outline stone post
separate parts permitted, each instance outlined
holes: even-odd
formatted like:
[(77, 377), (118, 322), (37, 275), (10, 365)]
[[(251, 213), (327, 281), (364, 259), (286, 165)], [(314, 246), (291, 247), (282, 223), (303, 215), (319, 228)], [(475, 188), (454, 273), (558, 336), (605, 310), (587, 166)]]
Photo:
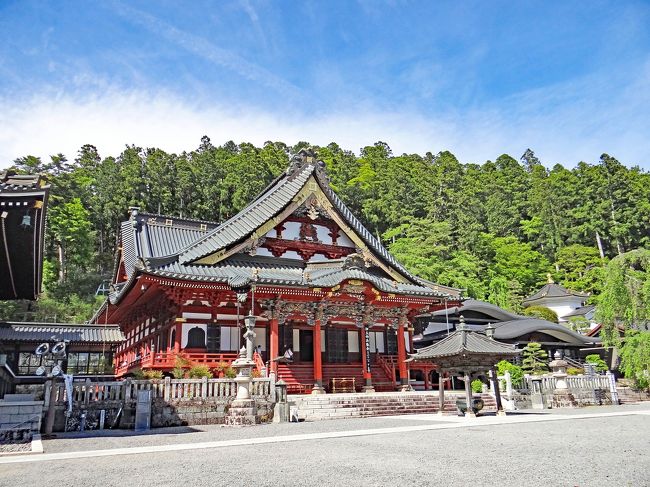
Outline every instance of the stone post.
[(502, 403), (500, 390), (498, 378), (496, 371), (494, 367), (492, 367), (489, 372), (492, 386), (494, 393), (497, 409), (497, 416), (505, 416), (506, 414), (503, 408)]
[(473, 403), (473, 395), (471, 387), (471, 374), (466, 372), (464, 376), (466, 397), (466, 407), (465, 418), (475, 418), (476, 416), (472, 409)]
[(445, 401), (444, 396), (444, 372), (441, 368), (439, 371), (439, 410), (438, 414), (443, 416), (444, 412), (444, 405)]
[(513, 400), (513, 392), (512, 377), (509, 371), (506, 370), (504, 375), (505, 379), (506, 387), (506, 396), (509, 402)]

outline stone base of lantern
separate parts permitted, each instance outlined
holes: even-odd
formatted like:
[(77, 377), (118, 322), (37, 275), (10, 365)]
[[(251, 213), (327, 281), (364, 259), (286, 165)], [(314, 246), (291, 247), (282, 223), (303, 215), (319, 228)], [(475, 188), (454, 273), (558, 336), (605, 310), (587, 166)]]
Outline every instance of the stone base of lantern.
[(232, 402), (227, 415), (225, 418), (225, 424), (232, 426), (252, 425), (257, 423), (256, 417), (257, 409), (255, 400), (251, 399), (240, 399)]
[(556, 389), (553, 391), (552, 402), (552, 408), (573, 408), (578, 407), (578, 403), (573, 395), (568, 390), (564, 389)]

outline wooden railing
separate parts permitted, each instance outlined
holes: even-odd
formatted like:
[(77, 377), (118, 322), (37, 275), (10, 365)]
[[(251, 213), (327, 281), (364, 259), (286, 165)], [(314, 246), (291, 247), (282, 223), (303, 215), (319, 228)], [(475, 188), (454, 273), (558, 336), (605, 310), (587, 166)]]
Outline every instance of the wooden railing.
[(396, 384), (396, 373), (397, 357), (390, 355), (382, 355), (378, 354), (377, 357), (377, 362), (385, 373), (391, 380), (394, 385)]
[[(161, 398), (165, 400), (188, 400), (200, 398), (206, 399), (213, 398), (234, 398), (237, 393), (237, 383), (231, 379), (210, 379), (206, 378), (194, 379), (176, 379), (166, 378), (162, 380), (131, 380), (108, 382), (93, 382), (89, 380), (73, 383), (71, 396), (73, 405), (87, 404), (103, 401), (130, 401), (136, 399), (139, 390), (151, 390), (153, 398)], [(272, 397), (272, 378), (252, 378), (251, 393), (252, 397)], [(68, 398), (64, 383), (57, 383), (55, 396), (57, 404), (67, 404)], [(46, 385), (46, 409), (49, 396), (49, 381)]]
[(237, 353), (233, 352), (223, 353), (182, 352), (182, 351), (178, 353), (172, 352), (158, 352), (150, 353), (124, 364), (119, 364), (116, 368), (116, 375), (119, 377), (138, 367), (145, 369), (172, 369), (177, 366), (176, 361), (177, 357), (184, 359), (194, 365), (205, 365), (211, 368), (215, 368), (221, 363), (225, 362), (231, 364), (237, 357)]

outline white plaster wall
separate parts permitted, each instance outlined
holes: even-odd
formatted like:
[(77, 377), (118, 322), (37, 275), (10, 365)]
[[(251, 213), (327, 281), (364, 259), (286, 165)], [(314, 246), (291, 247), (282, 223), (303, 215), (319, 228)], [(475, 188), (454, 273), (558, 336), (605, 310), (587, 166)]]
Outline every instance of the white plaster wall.
[(312, 263), (317, 262), (325, 262), (329, 260), (330, 260), (327, 256), (320, 254), (316, 254), (311, 258), (310, 258), (308, 262)]
[(262, 351), (266, 351), (267, 350), (266, 345), (266, 332), (267, 332), (266, 328), (256, 327), (254, 330), (255, 334), (254, 343), (254, 348), (261, 344)]
[(369, 332), (370, 334), (369, 339), (370, 337), (370, 350), (372, 354), (378, 349), (380, 353), (385, 353), (384, 342), (384, 337), (383, 332)]
[(189, 330), (196, 327), (202, 328), (204, 332), (207, 340), (207, 324), (186, 323), (182, 323), (182, 333), (181, 348), (185, 348), (187, 346)]
[(221, 334), (220, 347), (221, 351), (237, 351), (239, 348), (239, 328), (235, 326), (231, 327), (225, 326), (221, 326)]
[(530, 306), (543, 306), (549, 308), (557, 314), (560, 321), (568, 321), (562, 318), (582, 306), (583, 298), (576, 297), (572, 298), (568, 298), (549, 300), (545, 299), (541, 299)]
[(327, 227), (320, 225), (315, 225), (316, 230), (318, 239), (323, 243), (328, 244), (332, 244), (332, 239), (330, 235), (329, 234), (329, 230)]
[(293, 344), (292, 351), (296, 352), (300, 351), (299, 342), (299, 331), (298, 329), (294, 329), (292, 330), (293, 334)]
[(404, 339), (406, 352), (409, 352), (410, 354), (410, 345), (408, 331), (404, 331)]
[[(264, 256), (273, 256), (273, 254), (266, 248), (262, 247), (258, 247), (255, 252), (255, 255)], [(275, 233), (275, 231), (271, 231), (274, 233)]]
[(321, 352), (325, 352), (326, 351), (325, 334), (325, 330), (321, 330), (320, 332), (321, 336)]
[(349, 330), (348, 333), (348, 352), (357, 353), (360, 351), (359, 346), (359, 331)]
[(355, 245), (349, 238), (345, 233), (341, 232), (337, 240), (337, 244), (338, 246), (349, 247), (355, 247)]
[(302, 257), (295, 251), (287, 251), (281, 256), (282, 258), (298, 260), (302, 260)]
[(188, 319), (211, 320), (209, 319), (213, 318), (211, 313), (205, 313), (187, 312), (183, 312), (182, 315), (183, 318)]
[(282, 238), (287, 240), (291, 240), (298, 239), (301, 225), (299, 222), (284, 222), (283, 224), (285, 228), (282, 233)]

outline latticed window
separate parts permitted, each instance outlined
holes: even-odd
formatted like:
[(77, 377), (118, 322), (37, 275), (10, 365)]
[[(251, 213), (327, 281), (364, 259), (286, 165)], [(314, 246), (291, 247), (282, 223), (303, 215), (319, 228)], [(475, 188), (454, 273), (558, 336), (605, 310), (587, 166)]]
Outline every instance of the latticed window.
[(41, 365), (42, 361), (42, 357), (30, 352), (20, 352), (18, 358), (18, 375), (34, 375), (37, 368)]
[(111, 353), (91, 352), (73, 352), (68, 354), (67, 363), (67, 373), (75, 375), (90, 375), (113, 374), (113, 359)]

